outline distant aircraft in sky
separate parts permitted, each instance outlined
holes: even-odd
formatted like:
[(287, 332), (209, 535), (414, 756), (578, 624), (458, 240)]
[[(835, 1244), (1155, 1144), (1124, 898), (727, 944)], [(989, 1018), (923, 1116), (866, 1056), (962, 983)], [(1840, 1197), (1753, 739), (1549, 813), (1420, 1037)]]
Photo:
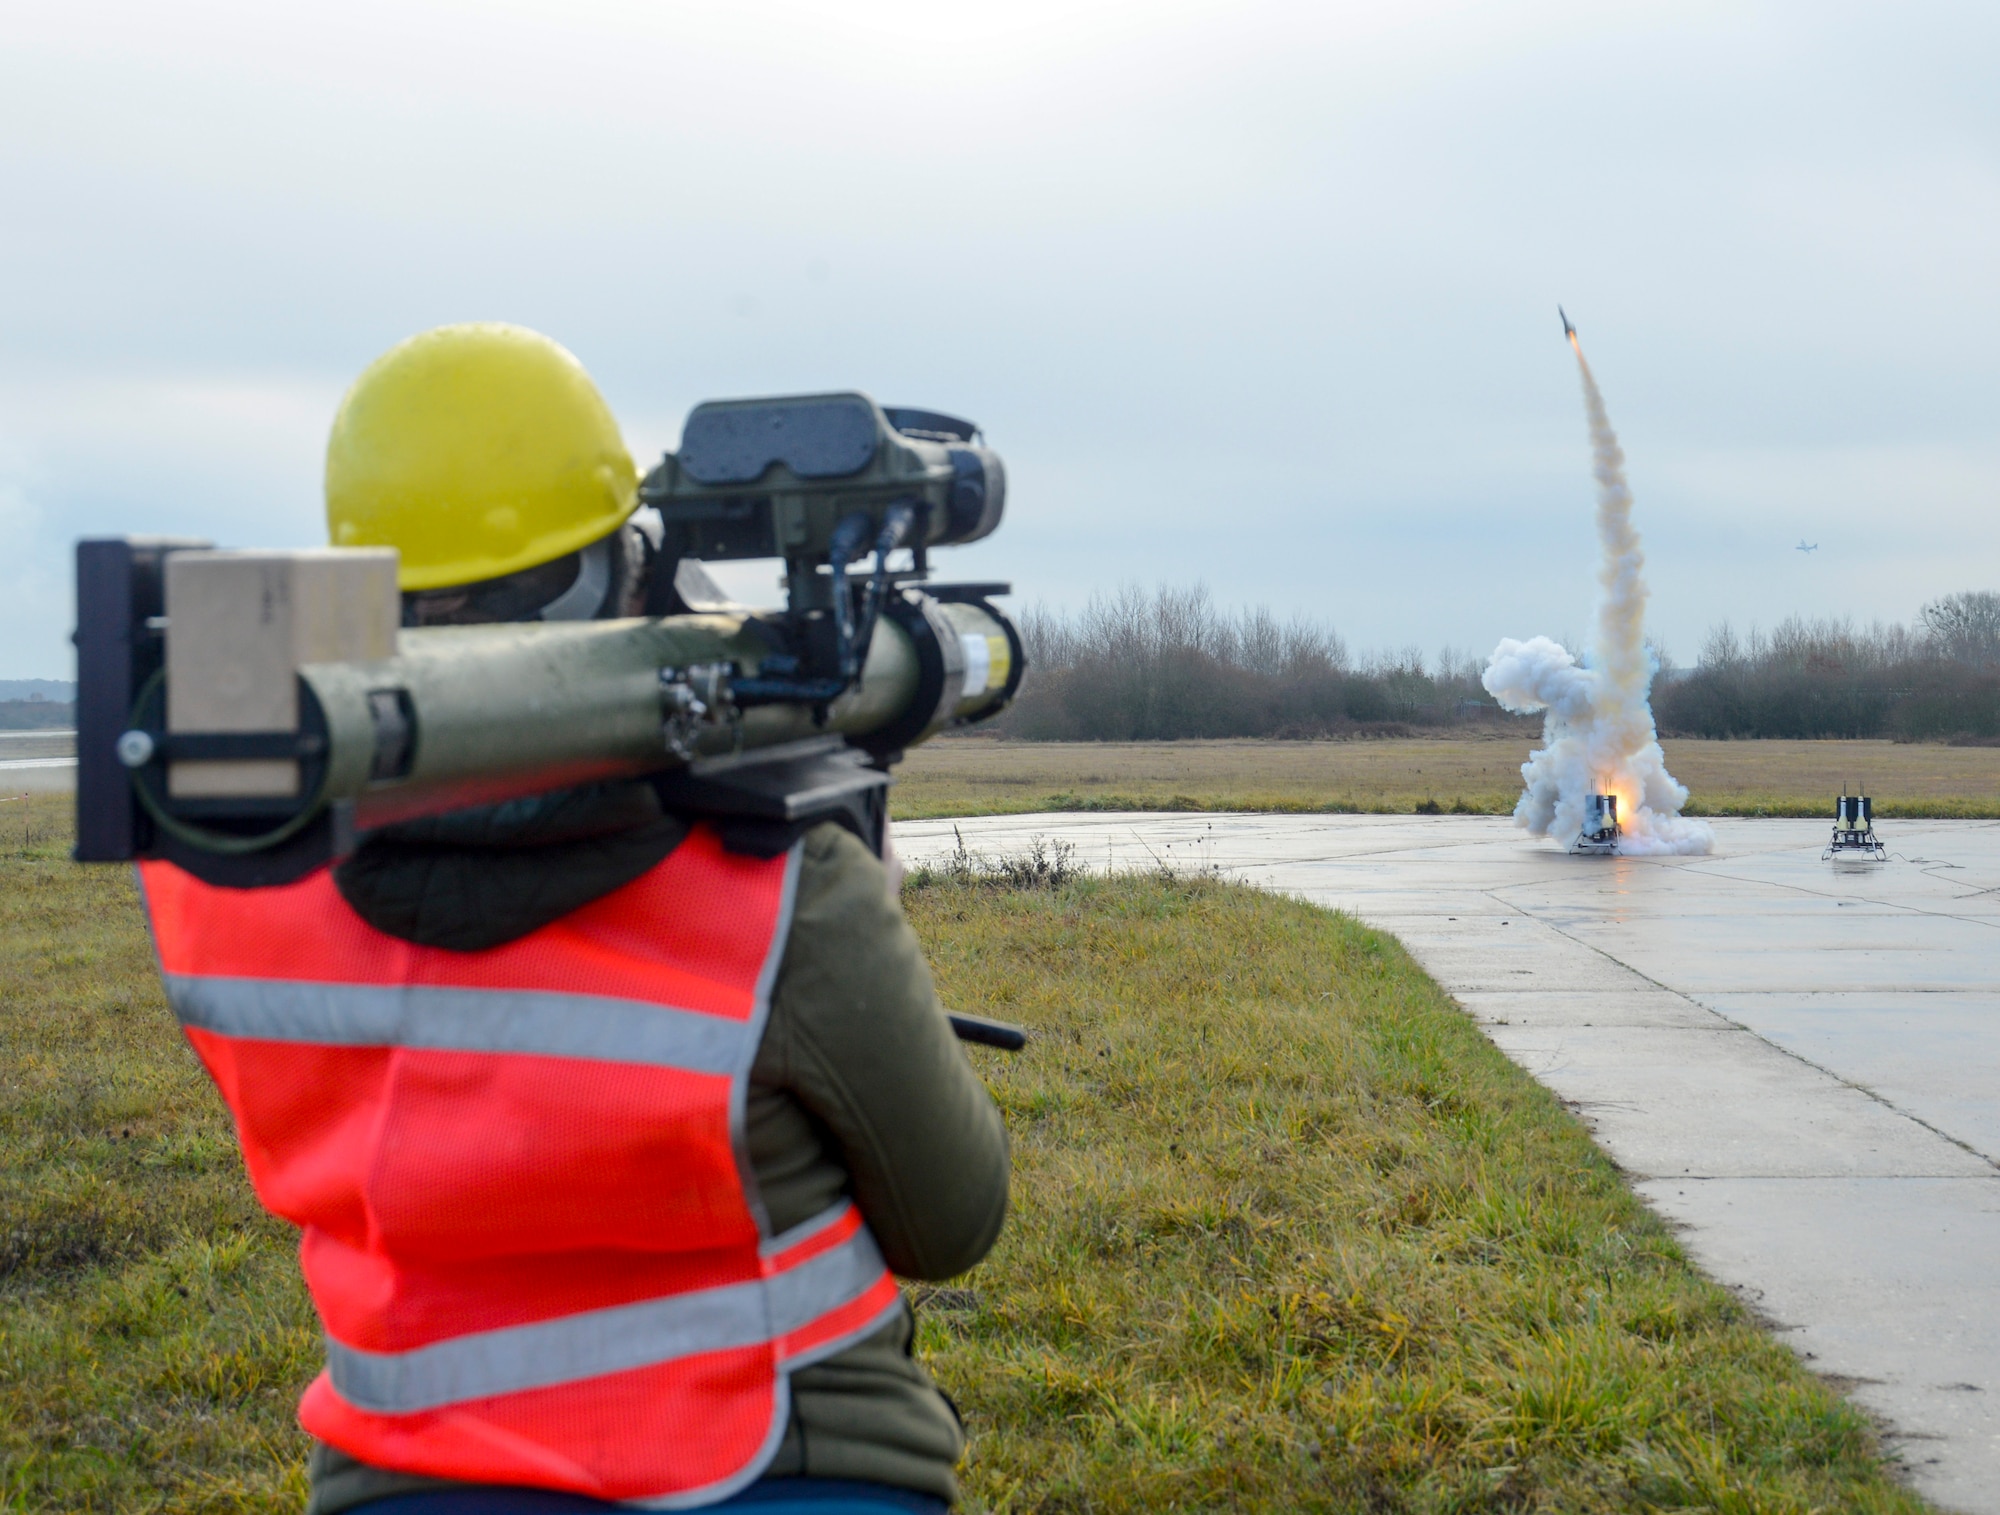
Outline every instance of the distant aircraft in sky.
[(1820, 544), (1808, 544), (1802, 539), (1795, 550), (1808, 554), (1817, 550)]
[(1573, 325), (1559, 306), (1559, 315), (1562, 321), (1565, 339), (1575, 340), (1576, 333)]

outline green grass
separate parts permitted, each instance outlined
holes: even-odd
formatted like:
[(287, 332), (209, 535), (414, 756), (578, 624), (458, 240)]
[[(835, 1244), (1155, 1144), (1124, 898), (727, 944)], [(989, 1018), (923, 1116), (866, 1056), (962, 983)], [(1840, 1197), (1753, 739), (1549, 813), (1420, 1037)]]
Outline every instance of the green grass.
[(1867, 1422), (1698, 1272), (1559, 1103), (1500, 1055), (1392, 940), (1347, 918), (1215, 881), (1126, 876), (1024, 890), (931, 874), (906, 896), (948, 1004), (1029, 1024), (1037, 1034), (1024, 1055), (978, 1054), (1012, 1131), (1017, 1183), (1009, 1228), (988, 1262), (920, 1310), (920, 1348), (969, 1421), (969, 1507), (989, 1511), (1888, 1511), (1923, 1507), (1886, 1475)]
[(305, 1439), (292, 1420), (297, 1393), (317, 1367), (320, 1333), (295, 1271), (293, 1233), (261, 1214), (248, 1189), (224, 1108), (177, 1031), (161, 992), (128, 870), (68, 863), (67, 796), (36, 796), (25, 846), (15, 806), (0, 825), (0, 1058), (10, 1073), (0, 1084), (0, 1509), (49, 1512), (298, 1510), (303, 1504)]
[[(1831, 801), (1778, 793), (1751, 792), (1716, 801), (1692, 800), (1683, 813), (1702, 817), (1776, 817), (1809, 818), (1832, 823)], [(1951, 799), (1905, 798), (1874, 805), (1877, 820), (1941, 819), (1956, 820), (2000, 820), (2000, 802), (1973, 797)]]
[[(1012, 1217), (992, 1258), (946, 1290), (918, 1289), (921, 1350), (965, 1412), (972, 1434), (967, 1507), (976, 1511), (1919, 1510), (1885, 1475), (1866, 1421), (1695, 1272), (1561, 1107), (1498, 1054), (1388, 937), (1292, 902), (1205, 880), (1067, 878), (1055, 867), (1013, 872), (1035, 887), (920, 877), (906, 896), (950, 1005), (1029, 1023), (1038, 1035), (1024, 1055), (976, 1054), (1010, 1120), (1018, 1176)], [(305, 1440), (292, 1421), (295, 1396), (318, 1366), (318, 1331), (296, 1276), (291, 1233), (256, 1210), (223, 1111), (163, 1004), (128, 872), (67, 864), (61, 797), (51, 796), (13, 839), (0, 835), (0, 1268), (0, 1511), (295, 1512), (303, 1502)]]

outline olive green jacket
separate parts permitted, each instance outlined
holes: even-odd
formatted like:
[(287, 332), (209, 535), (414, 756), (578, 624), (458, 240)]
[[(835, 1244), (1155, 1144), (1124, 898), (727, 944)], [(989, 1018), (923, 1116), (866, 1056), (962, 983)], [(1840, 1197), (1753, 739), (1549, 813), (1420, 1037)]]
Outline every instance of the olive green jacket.
[[(1005, 1215), (1009, 1168), (1004, 1125), (938, 1005), (921, 951), (877, 859), (847, 831), (828, 823), (805, 833), (794, 915), (751, 1080), (746, 1135), (756, 1180), (774, 1232), (802, 1223), (848, 1195), (858, 1204), (894, 1273), (917, 1279), (944, 1279), (974, 1266), (995, 1242)], [(406, 828), (366, 848), (336, 873), (343, 894), (373, 925), (428, 944), (473, 949), (513, 938), (635, 877), (669, 853), (687, 828), (659, 810), (645, 786), (620, 785)], [(906, 1307), (890, 1324), (847, 1350), (792, 1374), (790, 1423), (767, 1474), (867, 1480), (952, 1498), (963, 1437), (954, 1410), (911, 1354), (913, 1323)], [(312, 1454), (310, 1515), (328, 1515), (388, 1495), (449, 1485), (372, 1467), (322, 1444)]]

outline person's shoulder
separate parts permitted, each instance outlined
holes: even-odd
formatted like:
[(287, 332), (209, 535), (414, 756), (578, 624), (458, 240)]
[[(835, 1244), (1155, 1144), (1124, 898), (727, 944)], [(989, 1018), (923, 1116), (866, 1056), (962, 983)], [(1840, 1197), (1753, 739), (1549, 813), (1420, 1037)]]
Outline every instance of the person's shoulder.
[(800, 858), (795, 901), (794, 930), (825, 928), (851, 943), (857, 933), (871, 936), (894, 930), (901, 917), (894, 905), (883, 863), (851, 830), (836, 822), (823, 822), (807, 831), (799, 842)]
[(806, 831), (801, 839), (802, 863), (825, 868), (859, 869), (866, 870), (871, 864), (878, 869), (881, 865), (870, 848), (846, 825), (831, 820), (820, 822)]

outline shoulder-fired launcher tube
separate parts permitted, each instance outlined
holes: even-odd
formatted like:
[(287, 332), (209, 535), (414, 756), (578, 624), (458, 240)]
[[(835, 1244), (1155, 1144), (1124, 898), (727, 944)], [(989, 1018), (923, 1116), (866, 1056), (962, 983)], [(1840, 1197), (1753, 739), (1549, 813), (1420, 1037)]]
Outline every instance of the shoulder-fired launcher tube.
[[(662, 670), (722, 664), (738, 677), (754, 673), (770, 646), (750, 615), (711, 614), (591, 623), (443, 627), (403, 631), (395, 658), (369, 662), (306, 664), (299, 672), (324, 717), (328, 758), (313, 808), (351, 800), (361, 829), (582, 782), (658, 771), (682, 763), (663, 736)], [(698, 756), (761, 748), (829, 732), (859, 737), (906, 724), (926, 682), (922, 653), (910, 631), (885, 615), (877, 624), (859, 685), (832, 703), (821, 726), (807, 706), (760, 704), (701, 725), (693, 741)], [(950, 668), (936, 709), (917, 725), (908, 745), (957, 720), (978, 716), (1004, 699), (1004, 681), (985, 674), (974, 687), (965, 676), (966, 646), (977, 636), (1003, 649), (1010, 644), (1003, 621), (984, 606), (957, 604), (941, 608), (954, 635), (937, 639)], [(395, 777), (376, 777), (383, 710), (401, 706), (413, 724), (406, 771)]]

